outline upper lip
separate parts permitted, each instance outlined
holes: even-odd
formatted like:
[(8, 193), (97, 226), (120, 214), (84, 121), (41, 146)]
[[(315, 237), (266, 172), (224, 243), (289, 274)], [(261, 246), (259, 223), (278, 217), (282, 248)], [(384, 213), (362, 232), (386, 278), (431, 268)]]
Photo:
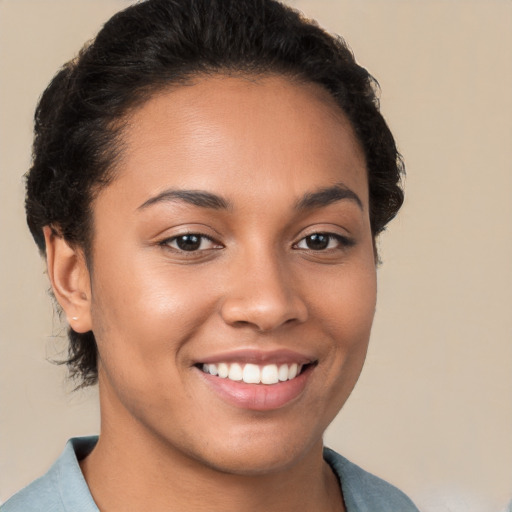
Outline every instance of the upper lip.
[(258, 349), (243, 348), (227, 352), (219, 353), (213, 355), (209, 355), (197, 360), (196, 364), (202, 363), (203, 364), (230, 363), (248, 363), (261, 365), (270, 364), (306, 364), (313, 363), (316, 359), (308, 355), (287, 349), (264, 350)]

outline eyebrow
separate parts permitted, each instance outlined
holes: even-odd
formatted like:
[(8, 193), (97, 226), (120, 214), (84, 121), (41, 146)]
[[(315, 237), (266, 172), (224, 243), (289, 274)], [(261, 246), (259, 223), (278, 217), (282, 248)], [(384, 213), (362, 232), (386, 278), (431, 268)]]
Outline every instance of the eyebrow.
[[(142, 210), (148, 207), (161, 202), (168, 202), (181, 201), (198, 207), (219, 210), (226, 210), (232, 208), (232, 204), (226, 199), (216, 194), (199, 190), (186, 190), (170, 189), (150, 198), (136, 209)], [(362, 211), (363, 206), (362, 202), (357, 194), (342, 184), (333, 185), (335, 186), (322, 188), (314, 192), (310, 192), (303, 195), (295, 204), (295, 209), (299, 211), (323, 207), (342, 200), (349, 200), (354, 201)]]
[(362, 202), (358, 195), (353, 191), (341, 183), (330, 187), (322, 188), (317, 191), (310, 193), (306, 193), (296, 204), (296, 210), (304, 210), (323, 207), (339, 201), (348, 199), (355, 202), (361, 210), (364, 210)]
[(149, 199), (139, 206), (138, 210), (144, 209), (152, 205), (162, 202), (168, 202), (181, 201), (199, 207), (219, 210), (222, 209), (229, 209), (231, 206), (230, 202), (218, 195), (209, 192), (197, 190), (182, 190), (170, 189), (172, 190), (167, 190)]

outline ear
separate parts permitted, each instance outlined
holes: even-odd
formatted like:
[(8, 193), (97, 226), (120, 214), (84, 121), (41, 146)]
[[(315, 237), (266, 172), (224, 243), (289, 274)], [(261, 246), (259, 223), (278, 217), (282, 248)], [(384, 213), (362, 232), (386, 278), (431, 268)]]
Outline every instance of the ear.
[(46, 246), (47, 269), (55, 297), (66, 315), (68, 323), (73, 330), (79, 333), (84, 333), (92, 330), (91, 313), (91, 294), (90, 277), (83, 251), (72, 247), (67, 243), (57, 230), (50, 226), (43, 227)]

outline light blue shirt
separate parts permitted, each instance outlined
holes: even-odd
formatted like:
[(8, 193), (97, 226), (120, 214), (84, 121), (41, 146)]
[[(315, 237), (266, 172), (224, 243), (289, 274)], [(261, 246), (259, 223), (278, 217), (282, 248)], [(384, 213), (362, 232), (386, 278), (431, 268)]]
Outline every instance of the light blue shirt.
[[(82, 473), (78, 462), (92, 451), (97, 441), (97, 437), (72, 438), (67, 444), (62, 454), (45, 475), (38, 479), (16, 494), (0, 507), (1, 512), (99, 512)], [(399, 490), (381, 479), (365, 471), (330, 449), (324, 448), (324, 457), (338, 477), (340, 481), (347, 512), (419, 512), (411, 500)]]

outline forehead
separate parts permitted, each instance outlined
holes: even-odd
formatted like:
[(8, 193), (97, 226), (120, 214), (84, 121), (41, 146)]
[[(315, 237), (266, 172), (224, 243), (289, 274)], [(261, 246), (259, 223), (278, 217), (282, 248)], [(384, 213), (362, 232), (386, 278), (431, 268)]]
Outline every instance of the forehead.
[(367, 202), (367, 181), (364, 155), (349, 121), (328, 92), (318, 85), (298, 82), (279, 76), (255, 77), (239, 77), (217, 76), (197, 80), (193, 83), (163, 91), (155, 95), (130, 115), (123, 133), (123, 151), (116, 170), (117, 180), (124, 183), (124, 193), (142, 197), (142, 194), (156, 194), (167, 188), (206, 189), (227, 195), (231, 192), (239, 195), (270, 194), (278, 187), (285, 187), (291, 194), (300, 195), (304, 189), (322, 187), (342, 182), (349, 187), (357, 188), (363, 202)]

